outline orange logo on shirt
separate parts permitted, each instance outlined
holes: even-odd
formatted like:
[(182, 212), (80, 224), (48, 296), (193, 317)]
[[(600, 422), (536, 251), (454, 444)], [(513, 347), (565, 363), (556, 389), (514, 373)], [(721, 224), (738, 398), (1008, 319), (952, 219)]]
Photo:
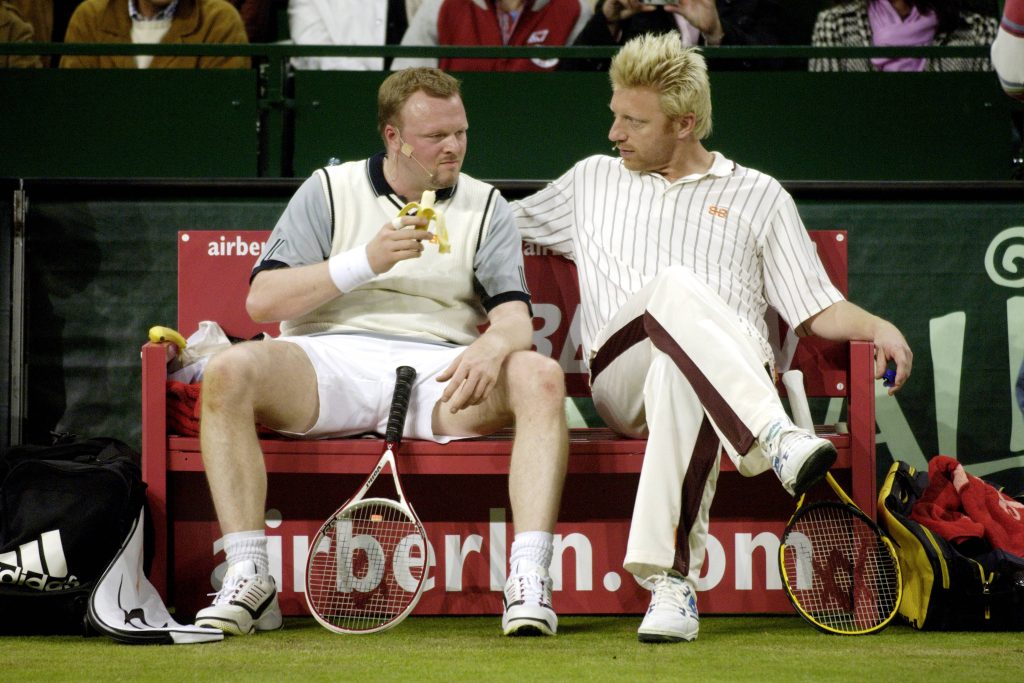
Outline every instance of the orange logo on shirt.
[(711, 205), (708, 209), (708, 213), (713, 216), (721, 218), (727, 218), (729, 211), (727, 207), (720, 207), (716, 205)]

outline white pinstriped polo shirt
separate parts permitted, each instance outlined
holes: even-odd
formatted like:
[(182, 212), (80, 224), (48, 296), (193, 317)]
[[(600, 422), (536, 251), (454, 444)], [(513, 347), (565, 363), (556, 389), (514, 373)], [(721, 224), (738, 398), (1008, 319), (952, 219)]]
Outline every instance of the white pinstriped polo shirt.
[(595, 337), (625, 302), (667, 266), (682, 265), (697, 274), (734, 310), (747, 327), (761, 338), (766, 362), (772, 357), (764, 315), (769, 304), (793, 327), (843, 298), (842, 294), (831, 284), (790, 196), (773, 177), (734, 163), (715, 151), (713, 163), (706, 173), (687, 176), (671, 182), (659, 174), (627, 170), (619, 158), (603, 155), (589, 156), (539, 192), (511, 204), (523, 239), (548, 248), (573, 260), (578, 268), (581, 292), (581, 332), (585, 360), (591, 358)]

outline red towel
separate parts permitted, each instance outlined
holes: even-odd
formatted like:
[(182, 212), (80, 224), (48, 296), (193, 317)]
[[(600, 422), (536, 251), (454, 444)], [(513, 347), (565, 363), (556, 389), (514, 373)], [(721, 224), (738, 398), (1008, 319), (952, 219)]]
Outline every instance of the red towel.
[(929, 463), (929, 484), (921, 497), (913, 506), (910, 517), (951, 542), (958, 543), (974, 538), (985, 538), (994, 549), (1003, 550), (1024, 557), (1024, 505), (1000, 492), (989, 484), (966, 472), (957, 460), (942, 455), (933, 457)]
[(199, 436), (201, 410), (201, 383), (188, 384), (173, 380), (167, 380), (167, 418), (169, 431), (184, 436)]
[[(168, 432), (182, 436), (198, 436), (200, 432), (200, 422), (202, 410), (201, 395), (202, 383), (185, 383), (173, 380), (167, 380), (166, 384), (167, 400), (167, 412)], [(256, 428), (259, 435), (278, 436), (276, 432), (257, 424)]]

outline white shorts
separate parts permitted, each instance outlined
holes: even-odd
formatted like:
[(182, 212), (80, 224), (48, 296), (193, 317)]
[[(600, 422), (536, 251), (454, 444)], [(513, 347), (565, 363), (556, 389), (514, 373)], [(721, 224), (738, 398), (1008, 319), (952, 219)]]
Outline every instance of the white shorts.
[(417, 370), (403, 437), (445, 443), (456, 437), (434, 435), (432, 429), (432, 413), (447, 384), (435, 380), (466, 347), (451, 347), (407, 340), (384, 339), (359, 335), (331, 334), (332, 335), (279, 337), (275, 341), (286, 341), (300, 346), (309, 358), (317, 375), (319, 403), (319, 416), (313, 427), (305, 433), (279, 431), (283, 434), (305, 438), (322, 438), (358, 435), (372, 432), (385, 434), (396, 377), (396, 368), (403, 365), (412, 366)]

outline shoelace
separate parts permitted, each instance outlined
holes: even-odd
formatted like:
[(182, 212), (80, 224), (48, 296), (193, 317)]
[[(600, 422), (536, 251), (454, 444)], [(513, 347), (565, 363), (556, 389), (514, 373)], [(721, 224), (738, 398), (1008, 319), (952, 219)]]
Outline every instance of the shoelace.
[(214, 597), (213, 604), (219, 605), (228, 603), (244, 580), (242, 576), (235, 575), (225, 576), (223, 584), (219, 591), (207, 594), (209, 596)]
[(801, 448), (800, 442), (808, 441), (812, 441), (813, 437), (805, 432), (798, 430), (792, 430), (784, 433), (779, 441), (778, 447), (780, 456), (785, 460), (787, 455)]
[(547, 604), (548, 601), (545, 589), (545, 581), (539, 574), (532, 572), (518, 575), (512, 585), (513, 595), (509, 596), (510, 602), (521, 601), (525, 603), (536, 603)]
[(687, 614), (691, 614), (690, 598), (691, 594), (686, 584), (673, 579), (667, 575), (663, 575), (654, 580), (652, 608), (657, 611), (664, 610), (679, 611)]

